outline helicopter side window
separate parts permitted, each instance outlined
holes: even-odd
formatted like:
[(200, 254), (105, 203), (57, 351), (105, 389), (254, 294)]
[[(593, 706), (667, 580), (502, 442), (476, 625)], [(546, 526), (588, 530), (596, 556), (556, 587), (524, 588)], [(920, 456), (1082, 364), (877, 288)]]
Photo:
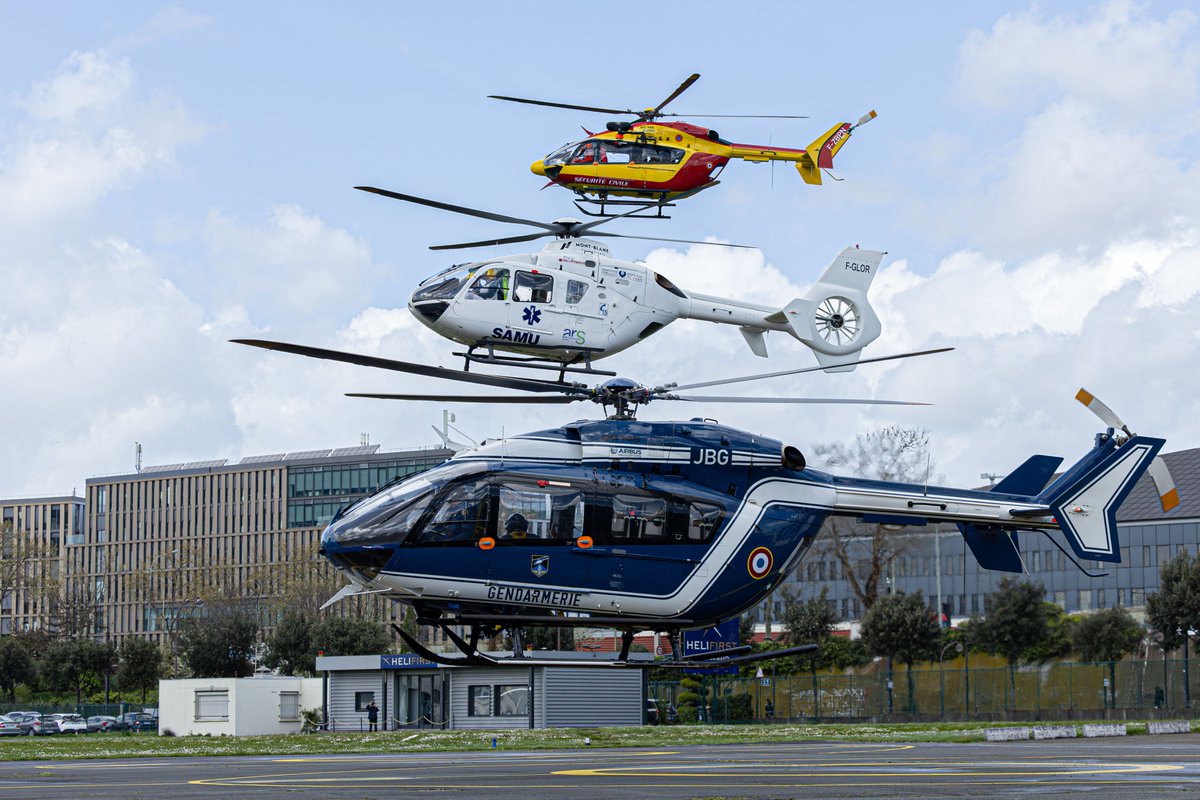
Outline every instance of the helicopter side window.
[(586, 282), (574, 280), (568, 280), (567, 285), (565, 301), (567, 305), (576, 305), (580, 303), (588, 290), (588, 285)]
[(584, 496), (580, 490), (567, 486), (544, 486), (521, 482), (504, 482), (499, 489), (498, 537), (502, 540), (544, 542), (548, 540), (571, 541), (582, 535), (585, 512)]
[(509, 270), (501, 268), (489, 268), (476, 278), (465, 295), (465, 299), (499, 300), (504, 301), (508, 299), (509, 285)]
[(706, 542), (710, 541), (715, 531), (720, 525), (723, 513), (720, 507), (708, 504), (694, 502), (689, 505), (687, 537), (692, 542)]
[(616, 494), (612, 499), (611, 538), (615, 540), (626, 540), (650, 542), (660, 541), (664, 539), (666, 517), (666, 503), (663, 499)]
[(627, 142), (621, 141), (603, 141), (600, 143), (601, 149), (601, 162), (612, 164), (626, 164), (631, 163), (632, 148)]
[(522, 271), (517, 271), (516, 276), (513, 297), (516, 302), (525, 303), (551, 303), (553, 286), (553, 277), (549, 275)]
[(490, 487), (486, 480), (481, 479), (465, 484), (455, 486), (442, 498), (432, 519), (428, 521), (417, 535), (415, 543), (419, 545), (462, 544), (472, 544), (489, 533), (490, 508)]
[(677, 164), (681, 162), (685, 152), (681, 149), (646, 144), (638, 146), (634, 154), (634, 162), (645, 164)]

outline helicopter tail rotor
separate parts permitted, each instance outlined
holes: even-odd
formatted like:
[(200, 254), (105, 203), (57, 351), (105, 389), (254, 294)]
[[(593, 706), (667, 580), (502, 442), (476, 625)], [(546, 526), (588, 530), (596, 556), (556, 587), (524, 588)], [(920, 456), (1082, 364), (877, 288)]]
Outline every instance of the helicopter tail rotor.
[(794, 300), (778, 312), (768, 317), (766, 321), (785, 324), (789, 333), (812, 349), (818, 361), (827, 372), (853, 371), (863, 348), (880, 336), (881, 324), (867, 297), (867, 291), (879, 268), (884, 252), (848, 247), (839, 254), (803, 298)]
[(878, 114), (873, 110), (861, 117), (853, 124), (846, 122), (838, 123), (812, 142), (805, 150), (804, 156), (796, 163), (796, 167), (804, 181), (809, 184), (818, 185), (822, 184), (822, 170), (832, 169), (834, 157), (846, 143), (855, 129), (875, 118)]

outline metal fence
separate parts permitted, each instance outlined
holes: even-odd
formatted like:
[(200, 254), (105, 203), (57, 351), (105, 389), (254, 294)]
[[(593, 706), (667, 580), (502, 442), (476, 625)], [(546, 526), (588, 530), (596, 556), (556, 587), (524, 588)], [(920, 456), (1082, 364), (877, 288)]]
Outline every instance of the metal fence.
[(119, 717), (126, 712), (135, 711), (141, 711), (143, 706), (139, 704), (122, 703), (110, 704), (49, 704), (33, 702), (29, 703), (0, 703), (0, 715), (15, 711), (31, 711), (47, 715), (55, 713), (77, 713), (86, 718), (92, 716), (108, 716)]
[[(1087, 663), (1065, 662), (1007, 667), (921, 666), (910, 671), (900, 664), (889, 674), (885, 668), (858, 674), (804, 674), (774, 677), (704, 676), (702, 681), (700, 716), (708, 722), (729, 723), (780, 721), (854, 721), (868, 719), (912, 720), (1120, 718), (1191, 715), (1200, 698), (1200, 659)], [(650, 696), (675, 703), (680, 691), (678, 682), (650, 683)], [(1185, 675), (1191, 690), (1185, 693)]]

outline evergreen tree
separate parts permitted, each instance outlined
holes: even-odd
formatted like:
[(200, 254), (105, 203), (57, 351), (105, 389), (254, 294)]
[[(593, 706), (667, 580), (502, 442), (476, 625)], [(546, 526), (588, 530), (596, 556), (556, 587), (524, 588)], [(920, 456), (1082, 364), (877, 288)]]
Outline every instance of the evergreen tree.
[(141, 701), (145, 703), (147, 690), (156, 687), (159, 679), (163, 676), (164, 668), (163, 652), (157, 644), (144, 639), (129, 637), (122, 642), (119, 652), (119, 661), (118, 678), (122, 690), (141, 690)]
[(390, 647), (390, 638), (380, 624), (369, 620), (330, 616), (322, 620), (314, 626), (312, 635), (314, 648), (328, 656), (340, 655), (367, 655), (387, 652)]
[(178, 636), (179, 655), (184, 665), (192, 677), (245, 677), (253, 672), (253, 659), (260, 631), (256, 614), (250, 608), (234, 601), (213, 601), (206, 606), (206, 615), (183, 619)]
[(7, 695), (9, 703), (16, 703), (16, 685), (21, 684), (31, 684), (38, 674), (33, 656), (20, 640), (11, 636), (0, 637), (0, 691)]
[(871, 652), (906, 664), (910, 713), (916, 713), (915, 690), (911, 669), (914, 662), (935, 658), (942, 632), (935, 615), (926, 605), (922, 592), (912, 593), (899, 592), (881, 597), (868, 611), (862, 622), (861, 632), (864, 643)]
[(313, 639), (314, 630), (316, 623), (310, 614), (303, 610), (287, 610), (266, 641), (265, 665), (286, 675), (310, 675), (314, 673), (316, 649)]

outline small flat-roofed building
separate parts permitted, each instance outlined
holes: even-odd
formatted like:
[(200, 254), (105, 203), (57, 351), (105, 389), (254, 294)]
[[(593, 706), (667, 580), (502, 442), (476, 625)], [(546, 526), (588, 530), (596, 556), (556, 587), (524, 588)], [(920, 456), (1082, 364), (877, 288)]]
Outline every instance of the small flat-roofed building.
[[(318, 657), (315, 668), (326, 676), (325, 713), (331, 730), (367, 730), (367, 704), (374, 701), (387, 728), (488, 729), (571, 727), (631, 726), (643, 724), (645, 690), (643, 669), (611, 667), (615, 654), (536, 651), (537, 660), (571, 660), (563, 666), (445, 666), (430, 662), (412, 654)], [(595, 667), (577, 665), (580, 660), (596, 661)], [(633, 654), (637, 657), (651, 658), (650, 654)]]
[(164, 680), (159, 682), (159, 735), (221, 735), (242, 736), (301, 732), (301, 711), (320, 708), (322, 699), (322, 680), (318, 679), (267, 675), (248, 678), (227, 678)]

